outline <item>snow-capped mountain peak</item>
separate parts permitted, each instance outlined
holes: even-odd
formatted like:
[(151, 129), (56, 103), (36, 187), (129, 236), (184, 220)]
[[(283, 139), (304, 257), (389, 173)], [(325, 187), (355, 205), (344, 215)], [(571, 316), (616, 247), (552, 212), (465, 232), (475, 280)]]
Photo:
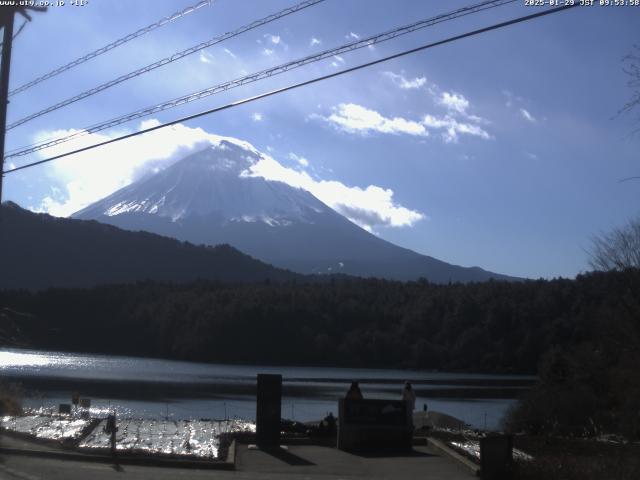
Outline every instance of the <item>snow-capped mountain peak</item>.
[(334, 212), (308, 192), (276, 181), (271, 181), (248, 174), (252, 167), (265, 156), (248, 143), (228, 137), (220, 137), (206, 148), (180, 160), (164, 170), (153, 174), (118, 191), (106, 198), (76, 213), (73, 217), (80, 218), (93, 217), (97, 215), (111, 217), (133, 213), (143, 213), (169, 219), (173, 222), (180, 221), (190, 216), (215, 218), (219, 222), (262, 222), (270, 226), (285, 226), (295, 222), (313, 222), (313, 216), (321, 212)]
[(248, 143), (237, 139), (212, 135), (210, 145), (162, 170), (143, 178), (74, 214), (75, 218), (96, 220), (130, 230), (144, 230), (198, 244), (213, 245), (227, 243), (258, 259), (302, 273), (327, 273), (338, 272), (356, 275), (385, 277), (405, 280), (424, 277), (432, 281), (474, 281), (503, 277), (481, 269), (460, 267), (396, 246), (367, 232), (330, 208), (307, 191), (257, 175), (254, 168), (262, 160), (272, 160)]

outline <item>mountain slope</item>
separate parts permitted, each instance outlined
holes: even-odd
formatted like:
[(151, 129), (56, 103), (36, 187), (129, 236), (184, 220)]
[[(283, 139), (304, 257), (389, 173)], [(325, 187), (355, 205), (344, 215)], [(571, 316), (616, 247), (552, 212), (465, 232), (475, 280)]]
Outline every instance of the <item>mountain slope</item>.
[(278, 269), (254, 259), (227, 245), (213, 247), (197, 246), (145, 232), (130, 232), (96, 222), (57, 218), (44, 214), (36, 214), (23, 209), (11, 202), (2, 204), (0, 232), (0, 288), (18, 288), (39, 289), (51, 287), (85, 287), (109, 283), (126, 283), (150, 279), (160, 281), (185, 282), (200, 279), (240, 282), (262, 281), (268, 279), (278, 281), (299, 278), (297, 274)]
[(510, 278), (477, 268), (460, 267), (396, 246), (367, 232), (333, 210), (308, 192), (277, 181), (271, 181), (251, 175), (251, 167), (264, 157), (248, 143), (220, 136), (216, 144), (177, 162), (164, 170), (140, 180), (74, 214), (74, 218), (95, 220), (130, 230), (144, 230), (195, 243), (212, 245), (227, 243), (254, 257), (272, 264), (306, 274), (339, 272), (345, 274), (407, 280), (423, 277), (435, 282), (459, 281), (463, 282)]

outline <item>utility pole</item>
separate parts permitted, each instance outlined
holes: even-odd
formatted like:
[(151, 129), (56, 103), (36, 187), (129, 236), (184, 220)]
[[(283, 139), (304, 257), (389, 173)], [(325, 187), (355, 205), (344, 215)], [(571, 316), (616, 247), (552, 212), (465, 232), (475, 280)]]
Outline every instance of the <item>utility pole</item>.
[(0, 69), (0, 152), (1, 156), (0, 161), (0, 206), (2, 202), (2, 189), (4, 172), (5, 133), (8, 99), (9, 78), (13, 32), (14, 16), (15, 8), (3, 8), (0, 12), (3, 30), (3, 39)]
[(3, 38), (0, 69), (0, 206), (2, 202), (2, 192), (3, 182), (6, 124), (9, 88), (10, 68), (13, 37), (14, 18), (16, 13), (22, 15), (27, 21), (31, 21), (31, 17), (26, 10), (39, 11), (46, 11), (47, 7), (13, 6), (0, 7), (0, 25), (3, 29)]

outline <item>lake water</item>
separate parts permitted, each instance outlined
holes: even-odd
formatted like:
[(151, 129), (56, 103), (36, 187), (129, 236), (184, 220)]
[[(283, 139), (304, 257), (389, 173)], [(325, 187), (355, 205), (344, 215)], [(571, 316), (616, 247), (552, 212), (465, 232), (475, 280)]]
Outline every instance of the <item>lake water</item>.
[(531, 376), (469, 374), (382, 369), (236, 365), (211, 364), (139, 358), (12, 349), (0, 349), (0, 377), (22, 383), (24, 391), (23, 406), (33, 408), (57, 408), (59, 403), (71, 403), (71, 392), (77, 391), (84, 397), (91, 398), (93, 411), (99, 413), (115, 408), (120, 416), (133, 418), (214, 419), (237, 418), (255, 420), (255, 386), (257, 373), (277, 373), (283, 376), (282, 417), (300, 421), (319, 420), (330, 411), (337, 415), (337, 400), (343, 396), (352, 380), (358, 380), (365, 398), (399, 398), (403, 383), (411, 380), (417, 395), (416, 409), (422, 409), (426, 402), (428, 408), (454, 416), (477, 428), (497, 428), (505, 412), (534, 380)]

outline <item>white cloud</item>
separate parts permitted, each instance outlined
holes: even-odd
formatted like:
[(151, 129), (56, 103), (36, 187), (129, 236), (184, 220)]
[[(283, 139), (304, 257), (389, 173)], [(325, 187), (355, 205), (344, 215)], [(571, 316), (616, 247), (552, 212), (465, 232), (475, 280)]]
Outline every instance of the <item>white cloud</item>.
[(17, 168), (16, 164), (12, 162), (9, 162), (8, 167), (8, 169), (13, 169)]
[[(456, 142), (460, 132), (485, 138), (490, 138), (489, 134), (477, 125), (489, 125), (490, 121), (482, 117), (468, 113), (470, 106), (469, 100), (462, 94), (451, 91), (442, 91), (436, 84), (428, 83), (426, 77), (417, 77), (413, 79), (407, 79), (403, 74), (399, 74), (389, 71), (381, 72), (402, 89), (419, 89), (424, 87), (436, 104), (445, 107), (449, 113), (444, 117), (438, 118), (430, 115), (426, 116), (422, 123), (429, 128), (445, 129), (444, 139), (448, 142)], [(466, 121), (460, 122), (451, 117), (463, 117)]]
[[(211, 144), (218, 144), (224, 137), (210, 134), (200, 128), (192, 128), (178, 124), (171, 127), (141, 135), (96, 149), (60, 159), (47, 165), (47, 174), (59, 182), (61, 189), (53, 185), (50, 195), (42, 199), (36, 210), (46, 212), (56, 216), (67, 216), (129, 184), (141, 177), (163, 169), (180, 159)], [(255, 148), (246, 142), (232, 140), (259, 155), (261, 159), (253, 165), (248, 175), (284, 182), (294, 187), (306, 189), (328, 205), (369, 231), (376, 227), (400, 227), (409, 226), (426, 217), (423, 213), (406, 208), (394, 202), (394, 191), (374, 185), (365, 187), (348, 186), (337, 180), (314, 179), (307, 172), (286, 168), (268, 155), (259, 153)], [(57, 154), (129, 133), (128, 129), (108, 134), (87, 134), (65, 144), (48, 149), (43, 157)], [(48, 137), (75, 134), (76, 130), (40, 131), (33, 140), (40, 141)], [(303, 166), (308, 166), (308, 159), (290, 152), (289, 157)], [(140, 122), (139, 131), (159, 124), (156, 119)]]
[(525, 152), (526, 156), (530, 159), (533, 160), (537, 160), (538, 158), (537, 154), (530, 152)]
[(360, 38), (361, 37), (357, 34), (353, 32), (350, 32), (349, 34), (345, 36), (346, 39), (353, 40), (359, 40)]
[(287, 168), (272, 158), (264, 155), (262, 159), (250, 168), (249, 175), (283, 182), (294, 187), (302, 188), (310, 192), (326, 204), (360, 226), (370, 231), (379, 226), (390, 227), (398, 227), (411, 226), (425, 217), (423, 213), (409, 209), (397, 204), (393, 199), (394, 193), (391, 189), (386, 189), (372, 184), (363, 189), (356, 186), (348, 186), (336, 180), (317, 180), (313, 178), (306, 172)]
[(309, 166), (309, 162), (306, 158), (299, 156), (292, 152), (290, 152), (288, 156), (291, 160), (295, 161), (300, 165), (303, 167), (307, 167)]
[(265, 34), (264, 37), (273, 44), (278, 45), (276, 44), (280, 44), (281, 40), (281, 37), (278, 35)]
[(487, 125), (492, 123), (488, 120), (482, 117), (477, 116), (475, 115), (471, 115), (465, 114), (465, 117), (469, 120), (473, 121), (473, 122)]
[[(265, 43), (272, 48), (267, 48), (263, 51), (266, 55), (270, 55), (275, 52), (276, 47), (286, 51), (289, 47), (284, 41), (281, 36), (277, 35), (269, 34), (264, 34), (263, 37), (265, 39)], [(264, 42), (258, 38), (258, 43), (262, 44)]]
[(332, 66), (337, 68), (338, 67), (342, 64), (346, 63), (345, 62), (344, 58), (338, 55), (334, 55), (333, 58), (336, 60), (331, 63)]
[(445, 106), (448, 110), (457, 112), (458, 113), (465, 114), (467, 109), (469, 106), (469, 102), (462, 94), (458, 94), (453, 92), (443, 92), (441, 96), (438, 101), (441, 105)]
[[(438, 104), (445, 107), (448, 111), (447, 117), (456, 116), (462, 116), (467, 121), (472, 123), (457, 123), (464, 132), (483, 137), (488, 139), (488, 134), (481, 128), (471, 124), (490, 125), (490, 121), (482, 117), (468, 113), (470, 103), (468, 99), (459, 93), (445, 91), (440, 93), (438, 86), (430, 87), (430, 94), (435, 97)], [(455, 141), (455, 137), (447, 134), (448, 141)]]
[(199, 57), (199, 61), (203, 63), (208, 64), (212, 63), (213, 59), (212, 55), (205, 51), (200, 51)]
[[(51, 192), (36, 209), (57, 216), (67, 216), (129, 184), (136, 179), (166, 166), (214, 141), (219, 137), (211, 135), (199, 128), (191, 128), (179, 124), (174, 126), (134, 137), (102, 147), (59, 159), (47, 165), (47, 173), (61, 184), (63, 188)], [(131, 132), (130, 130), (121, 130), (108, 134), (88, 134), (52, 148), (40, 154), (42, 158), (55, 155), (107, 140)], [(77, 130), (40, 131), (34, 138), (36, 142), (49, 138), (70, 135), (78, 131)], [(152, 119), (141, 122), (139, 130), (159, 124), (157, 120)]]
[(252, 119), (254, 122), (258, 122), (263, 120), (263, 116), (262, 113), (258, 112), (254, 112), (252, 115)]
[(227, 48), (225, 48), (224, 51), (226, 53), (231, 57), (235, 59), (238, 57), (232, 52), (232, 51)]
[(441, 134), (446, 143), (457, 142), (460, 134), (465, 134), (479, 137), (486, 140), (490, 139), (492, 137), (487, 132), (477, 125), (457, 121), (457, 120), (449, 116), (439, 118), (431, 115), (426, 115), (422, 122), (426, 127), (445, 131)]
[(311, 47), (322, 44), (322, 41), (319, 39), (315, 37), (312, 37), (310, 41), (310, 45)]
[(267, 56), (270, 56), (274, 54), (274, 50), (272, 49), (265, 48), (263, 51), (263, 54)]
[(368, 109), (362, 106), (349, 103), (351, 104), (340, 104), (329, 117), (323, 118), (340, 129), (349, 132), (357, 132), (364, 133), (375, 132), (396, 134), (405, 133), (403, 134), (426, 136), (428, 133), (423, 125), (418, 122), (405, 119), (400, 117), (388, 118), (373, 110)]
[(449, 115), (438, 117), (431, 115), (425, 115), (421, 121), (417, 121), (400, 117), (386, 118), (378, 112), (356, 104), (339, 104), (328, 117), (312, 113), (308, 118), (324, 120), (340, 130), (350, 133), (367, 134), (373, 132), (392, 134), (405, 134), (417, 136), (429, 136), (431, 130), (442, 131), (442, 138), (448, 143), (454, 143), (458, 141), (460, 135), (466, 135), (475, 136), (487, 140), (491, 138), (490, 134), (480, 126), (471, 122), (461, 121)]
[(508, 90), (503, 90), (502, 93), (505, 97), (506, 99), (505, 106), (509, 108), (513, 106), (515, 102), (516, 103), (521, 103), (525, 100), (521, 97), (516, 95), (510, 91)]
[[(530, 101), (522, 97), (515, 94), (508, 90), (503, 90), (502, 93), (506, 99), (505, 106), (508, 108), (515, 107), (522, 118), (528, 122), (536, 124), (539, 120), (529, 111), (525, 108), (519, 105), (529, 105), (532, 103)], [(544, 121), (547, 119), (543, 116), (542, 119)]]
[(416, 89), (420, 88), (426, 84), (426, 77), (417, 77), (413, 79), (406, 79), (403, 75), (394, 73), (390, 71), (386, 71), (382, 73), (389, 78), (397, 85), (402, 89)]
[(521, 110), (519, 110), (523, 118), (532, 123), (536, 123), (537, 122), (536, 118), (531, 115), (526, 109), (522, 108), (519, 109)]

